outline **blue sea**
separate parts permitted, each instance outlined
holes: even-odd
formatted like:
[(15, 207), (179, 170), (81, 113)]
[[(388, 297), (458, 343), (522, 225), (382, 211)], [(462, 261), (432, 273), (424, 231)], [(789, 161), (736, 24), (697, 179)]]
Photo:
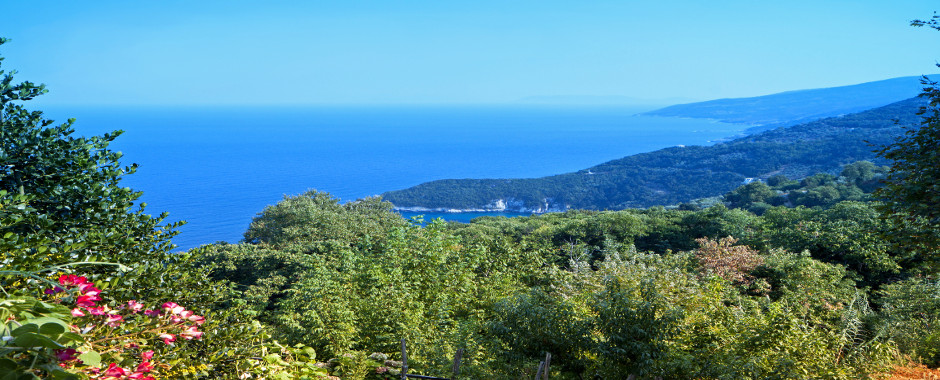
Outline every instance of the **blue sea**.
[[(706, 120), (635, 116), (648, 108), (607, 106), (451, 106), (323, 107), (46, 107), (46, 116), (61, 121), (74, 116), (78, 135), (100, 134), (118, 129), (126, 131), (111, 146), (124, 153), (123, 164), (139, 163), (138, 173), (125, 177), (125, 185), (144, 192), (143, 201), (152, 215), (168, 210), (171, 219), (188, 221), (174, 241), (182, 250), (217, 241), (238, 242), (254, 215), (283, 198), (315, 188), (347, 201), (408, 187), (430, 180), (449, 178), (503, 178), (536, 177), (578, 170), (628, 155), (679, 145), (705, 145), (740, 134), (748, 126), (727, 124)], [(426, 221), (438, 217), (464, 221), (483, 214), (427, 214)]]

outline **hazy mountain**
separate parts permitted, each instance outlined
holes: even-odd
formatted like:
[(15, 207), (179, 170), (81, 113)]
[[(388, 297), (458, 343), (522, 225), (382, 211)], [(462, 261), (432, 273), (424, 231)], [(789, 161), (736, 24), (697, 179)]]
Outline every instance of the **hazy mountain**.
[(908, 127), (918, 125), (921, 119), (916, 113), (926, 102), (918, 97), (906, 100), (863, 112), (819, 120), (790, 127), (783, 127), (710, 146), (673, 147), (614, 160), (581, 171), (539, 178), (517, 179), (455, 179), (432, 181), (407, 189), (384, 193), (383, 197), (400, 208), (439, 210), (474, 210), (540, 212), (570, 209), (618, 209), (672, 204), (725, 193), (739, 186), (747, 178), (765, 178), (779, 173), (794, 179), (820, 172), (837, 172), (841, 165), (861, 160), (875, 160), (874, 146), (889, 144)]
[[(713, 100), (702, 102), (675, 105), (644, 113), (644, 115), (716, 119), (724, 122), (749, 124), (764, 127), (756, 130), (766, 130), (776, 126), (793, 125), (822, 118), (842, 115), (871, 109), (913, 97), (919, 94), (923, 86), (920, 82), (921, 77), (911, 76), (890, 79), (847, 86), (792, 91), (757, 97)], [(940, 80), (940, 75), (933, 75), (932, 80)]]
[(518, 103), (529, 104), (560, 105), (614, 105), (637, 106), (660, 106), (681, 103), (686, 103), (694, 101), (694, 99), (675, 97), (671, 98), (651, 99), (623, 96), (611, 95), (553, 95), (549, 96), (530, 96), (518, 100)]

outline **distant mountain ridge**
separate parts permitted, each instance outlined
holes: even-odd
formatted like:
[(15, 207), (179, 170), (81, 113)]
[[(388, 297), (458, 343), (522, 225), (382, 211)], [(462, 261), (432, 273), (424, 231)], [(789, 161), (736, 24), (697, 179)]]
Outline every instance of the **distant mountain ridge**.
[(842, 165), (861, 160), (875, 160), (874, 147), (889, 144), (907, 128), (918, 125), (921, 119), (916, 112), (927, 103), (921, 98), (912, 98), (871, 110), (768, 131), (709, 146), (674, 147), (613, 160), (581, 171), (539, 178), (517, 179), (451, 179), (428, 182), (407, 189), (383, 193), (383, 197), (401, 210), (418, 211), (462, 211), (467, 210), (492, 211), (542, 212), (572, 209), (619, 209), (674, 204), (725, 193), (737, 187), (747, 178), (766, 178), (776, 174), (799, 178), (819, 172), (837, 172)]
[(520, 99), (516, 102), (526, 104), (561, 105), (611, 105), (644, 106), (660, 106), (681, 103), (689, 103), (696, 100), (685, 98), (681, 98), (675, 97), (654, 99), (612, 95), (595, 95), (591, 96), (581, 95), (552, 95), (548, 96), (531, 96)]
[[(923, 87), (920, 76), (911, 76), (837, 87), (791, 91), (763, 96), (744, 98), (720, 99), (702, 102), (675, 105), (644, 113), (642, 115), (673, 117), (704, 118), (713, 119), (729, 123), (738, 123), (762, 126), (751, 131), (769, 130), (775, 127), (793, 125), (827, 117), (831, 117), (858, 112), (882, 106), (913, 97), (919, 94)], [(932, 75), (931, 80), (940, 80), (940, 75)]]

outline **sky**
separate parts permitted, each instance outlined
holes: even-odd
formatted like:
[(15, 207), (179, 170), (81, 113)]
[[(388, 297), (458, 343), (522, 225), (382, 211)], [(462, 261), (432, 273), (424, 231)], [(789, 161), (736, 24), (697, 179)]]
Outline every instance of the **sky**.
[(6, 2), (0, 10), (0, 35), (12, 40), (0, 48), (4, 70), (17, 69), (17, 79), (45, 83), (51, 91), (40, 102), (57, 105), (171, 105), (512, 104), (532, 98), (636, 99), (640, 102), (665, 102), (756, 96), (792, 90), (848, 85), (896, 77), (936, 73), (940, 54), (940, 32), (908, 26), (912, 19), (929, 18), (940, 6), (935, 0), (717, 0), (599, 1), (587, 0), (365, 1), (244, 1), (238, 0), (84, 1), (34, 0)]

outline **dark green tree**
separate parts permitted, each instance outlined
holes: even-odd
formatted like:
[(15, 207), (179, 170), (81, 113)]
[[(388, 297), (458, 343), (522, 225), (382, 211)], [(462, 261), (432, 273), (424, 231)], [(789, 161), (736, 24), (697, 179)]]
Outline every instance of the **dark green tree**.
[[(136, 165), (124, 166), (119, 162), (122, 154), (109, 149), (109, 143), (120, 135), (121, 131), (88, 138), (74, 136), (73, 120), (56, 125), (39, 111), (30, 111), (21, 104), (46, 92), (45, 87), (29, 82), (14, 82), (14, 72), (0, 71), (0, 290), (1, 331), (7, 322), (18, 323), (8, 312), (17, 300), (37, 300), (49, 284), (23, 280), (30, 274), (35, 279), (70, 272), (86, 276), (102, 290), (102, 296), (113, 301), (108, 307), (117, 308), (122, 301), (134, 300), (154, 306), (171, 300), (206, 318), (204, 339), (157, 355), (172, 356), (174, 378), (195, 378), (197, 372), (215, 374), (199, 378), (222, 378), (254, 365), (265, 344), (280, 349), (248, 314), (234, 307), (226, 310), (232, 300), (229, 284), (208, 279), (214, 263), (194, 260), (205, 253), (205, 249), (171, 254), (171, 240), (179, 223), (161, 224), (166, 214), (154, 217), (144, 213), (143, 204), (136, 204), (142, 193), (120, 185), (122, 178), (136, 170)], [(9, 335), (0, 340), (0, 378), (35, 378), (30, 375), (16, 377), (16, 364), (10, 360), (19, 351), (7, 345)], [(33, 359), (20, 367), (22, 373), (36, 373)], [(111, 265), (93, 264), (88, 262), (120, 263), (122, 271)], [(137, 345), (128, 340), (118, 344)], [(34, 309), (31, 315), (43, 315)], [(61, 318), (68, 319), (67, 309)], [(0, 37), (0, 45), (8, 41)]]
[(940, 90), (937, 86), (937, 82), (924, 82), (927, 87), (921, 96), (931, 99), (928, 107), (922, 108), (923, 122), (920, 128), (909, 130), (892, 144), (884, 147), (879, 151), (880, 155), (893, 161), (885, 187), (877, 193), (887, 201), (890, 210), (914, 219), (921, 218), (933, 225), (940, 225)]
[(807, 188), (815, 188), (815, 187), (831, 185), (835, 184), (836, 178), (830, 174), (824, 173), (818, 173), (811, 176), (804, 178), (801, 182), (801, 186)]
[(777, 193), (769, 186), (762, 182), (756, 181), (740, 187), (724, 195), (725, 201), (730, 203), (729, 207), (734, 208), (748, 208), (751, 204), (761, 202), (765, 203), (772, 198), (777, 197)]
[(874, 179), (880, 172), (880, 168), (871, 162), (869, 161), (860, 161), (845, 165), (840, 175), (852, 183), (862, 183)]
[(789, 199), (794, 205), (800, 205), (808, 207), (827, 207), (834, 204), (839, 201), (841, 195), (838, 189), (833, 186), (828, 185), (812, 187), (808, 190), (790, 192)]
[[(921, 233), (903, 238), (901, 244), (918, 246), (932, 257), (940, 248), (940, 170), (940, 87), (937, 82), (929, 80), (926, 76), (922, 79), (924, 89), (920, 96), (928, 100), (928, 104), (920, 109), (921, 123), (919, 128), (908, 130), (891, 144), (883, 147), (876, 153), (892, 162), (884, 187), (875, 193), (885, 201), (884, 211), (898, 221), (920, 227)], [(926, 26), (940, 31), (940, 16), (935, 14), (930, 20), (913, 20), (912, 26)]]
[[(118, 131), (90, 138), (74, 137), (73, 119), (59, 125), (45, 118), (41, 111), (29, 111), (20, 104), (46, 92), (45, 86), (27, 82), (14, 83), (14, 72), (0, 71), (0, 192), (0, 196), (23, 207), (23, 222), (0, 224), (0, 248), (5, 252), (19, 252), (28, 254), (28, 259), (17, 263), (21, 269), (37, 269), (66, 262), (99, 260), (132, 263), (140, 261), (140, 255), (168, 252), (171, 247), (170, 238), (176, 234), (177, 224), (160, 226), (165, 214), (155, 218), (143, 213), (143, 204), (134, 207), (141, 193), (120, 185), (122, 177), (135, 171), (136, 165), (122, 166), (119, 161), (121, 153), (108, 149), (108, 144), (123, 132)], [(10, 260), (24, 259), (26, 255), (18, 254)], [(0, 45), (8, 41), (0, 38)]]
[(287, 197), (277, 204), (268, 206), (253, 219), (244, 235), (245, 242), (255, 244), (265, 244), (274, 248), (314, 254), (322, 254), (340, 251), (358, 250), (367, 251), (380, 245), (389, 229), (404, 226), (408, 224), (400, 215), (392, 211), (392, 205), (374, 197), (361, 199), (343, 204), (339, 200), (328, 193), (311, 190), (300, 195)]

